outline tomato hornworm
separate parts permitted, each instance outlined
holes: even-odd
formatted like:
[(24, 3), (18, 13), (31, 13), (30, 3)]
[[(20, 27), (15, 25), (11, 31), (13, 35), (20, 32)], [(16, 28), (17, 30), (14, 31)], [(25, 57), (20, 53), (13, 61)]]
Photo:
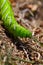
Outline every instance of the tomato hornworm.
[(14, 14), (12, 10), (11, 4), (10, 4), (9, 0), (0, 0), (0, 9), (1, 15), (0, 16), (2, 16), (3, 24), (8, 31), (14, 36), (21, 37), (30, 37), (31, 39), (32, 35), (32, 32), (29, 30), (28, 30), (17, 23), (16, 19), (14, 18)]

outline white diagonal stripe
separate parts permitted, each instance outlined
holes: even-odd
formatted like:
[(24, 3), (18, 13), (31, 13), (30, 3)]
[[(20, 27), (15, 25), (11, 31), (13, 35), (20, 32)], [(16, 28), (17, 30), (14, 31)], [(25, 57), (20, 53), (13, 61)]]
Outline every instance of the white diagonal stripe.
[(4, 0), (4, 1), (1, 6), (1, 10), (4, 5), (6, 1), (7, 0)]
[(2, 13), (2, 15), (5, 13), (8, 8), (7, 6)]

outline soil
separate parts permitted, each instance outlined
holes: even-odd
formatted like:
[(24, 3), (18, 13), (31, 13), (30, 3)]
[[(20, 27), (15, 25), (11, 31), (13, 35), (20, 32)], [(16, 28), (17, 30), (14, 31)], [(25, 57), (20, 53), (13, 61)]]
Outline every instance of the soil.
[[(43, 0), (29, 0), (31, 1), (27, 0), (10, 0), (12, 7), (12, 8), (14, 12), (14, 16), (19, 24), (22, 26), (24, 26), (26, 28), (31, 30), (33, 35), (37, 38), (37, 40), (41, 42), (40, 45), (38, 42), (34, 42), (32, 39), (28, 38), (15, 38), (10, 34), (8, 32), (8, 30), (7, 32), (3, 25), (3, 23), (0, 19), (0, 65), (4, 65), (7, 60), (7, 63), (10, 63), (8, 65), (38, 65), (42, 64), (43, 65)], [(34, 61), (34, 63), (32, 64), (33, 63), (24, 62), (19, 60), (15, 60), (16, 57), (29, 61), (32, 61), (30, 62)]]

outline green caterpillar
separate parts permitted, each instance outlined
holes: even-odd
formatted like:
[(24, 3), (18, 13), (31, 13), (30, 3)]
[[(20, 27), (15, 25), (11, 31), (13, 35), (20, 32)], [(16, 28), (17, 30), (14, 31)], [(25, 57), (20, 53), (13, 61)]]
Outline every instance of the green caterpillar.
[(15, 19), (14, 16), (11, 5), (9, 1), (10, 0), (0, 0), (0, 9), (1, 15), (0, 16), (2, 16), (3, 23), (5, 27), (13, 36), (22, 37), (30, 37), (31, 39), (32, 35), (32, 32), (31, 31), (26, 29), (18, 24)]

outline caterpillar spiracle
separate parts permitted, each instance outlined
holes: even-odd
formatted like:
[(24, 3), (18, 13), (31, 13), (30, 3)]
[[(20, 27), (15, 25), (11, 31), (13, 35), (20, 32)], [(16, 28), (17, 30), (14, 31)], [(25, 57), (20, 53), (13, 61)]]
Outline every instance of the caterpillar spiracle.
[(0, 10), (2, 18), (1, 19), (3, 20), (3, 24), (5, 27), (9, 32), (10, 33), (14, 36), (21, 37), (30, 37), (31, 39), (32, 35), (32, 32), (31, 31), (26, 29), (17, 23), (16, 18), (15, 20), (14, 16), (11, 5), (9, 0), (0, 0)]

